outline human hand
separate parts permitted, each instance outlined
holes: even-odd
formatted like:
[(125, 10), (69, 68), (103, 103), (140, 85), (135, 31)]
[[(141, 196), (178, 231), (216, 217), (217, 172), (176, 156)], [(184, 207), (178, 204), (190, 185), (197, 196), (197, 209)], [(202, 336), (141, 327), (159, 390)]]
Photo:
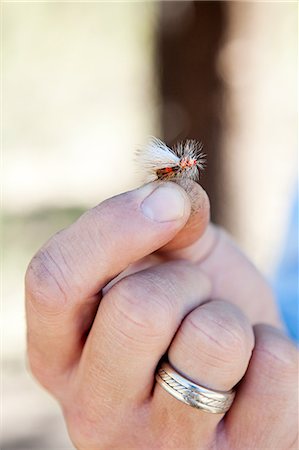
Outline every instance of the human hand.
[[(258, 321), (274, 324), (277, 320), (271, 294), (264, 280), (221, 230), (207, 225), (209, 205), (206, 195), (198, 185), (190, 185), (195, 211), (189, 221), (190, 201), (184, 190), (173, 183), (158, 184), (154, 183), (110, 199), (85, 214), (73, 225), (54, 236), (35, 256), (27, 270), (26, 285), (29, 360), (33, 372), (39, 381), (60, 401), (72, 441), (80, 449), (92, 450), (109, 448), (184, 449), (214, 448), (229, 449), (295, 448), (296, 420), (296, 352), (282, 333), (268, 325), (253, 325)], [(176, 400), (153, 382), (158, 361), (168, 351), (170, 362), (177, 370), (195, 382), (212, 389), (229, 390), (244, 376), (231, 409), (224, 418), (197, 410)], [(145, 197), (154, 200), (150, 207)], [(111, 279), (110, 289), (103, 289)]]

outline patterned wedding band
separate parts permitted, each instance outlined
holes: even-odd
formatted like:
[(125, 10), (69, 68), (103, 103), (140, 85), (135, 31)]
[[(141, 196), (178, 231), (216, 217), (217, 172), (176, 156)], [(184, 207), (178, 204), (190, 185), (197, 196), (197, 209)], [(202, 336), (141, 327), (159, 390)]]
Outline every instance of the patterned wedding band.
[(156, 380), (162, 388), (163, 388), (170, 394), (177, 399), (195, 408), (211, 413), (222, 414), (227, 412), (230, 409), (236, 393), (232, 390), (228, 391), (222, 391), (212, 390), (193, 383), (178, 373), (168, 362), (164, 361), (158, 368), (156, 374)]

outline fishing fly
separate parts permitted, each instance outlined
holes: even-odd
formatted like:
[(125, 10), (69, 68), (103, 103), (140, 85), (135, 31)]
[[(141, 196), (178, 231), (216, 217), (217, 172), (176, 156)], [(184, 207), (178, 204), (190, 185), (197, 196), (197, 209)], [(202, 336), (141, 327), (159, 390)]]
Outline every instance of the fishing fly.
[(149, 182), (157, 180), (162, 180), (166, 181), (184, 178), (189, 178), (199, 183), (200, 173), (204, 170), (205, 156), (202, 151), (203, 147), (202, 143), (195, 140), (188, 140), (179, 142), (170, 148), (164, 142), (157, 138), (152, 137), (145, 148), (137, 151), (137, 160), (142, 169), (145, 170), (146, 174), (145, 182)]

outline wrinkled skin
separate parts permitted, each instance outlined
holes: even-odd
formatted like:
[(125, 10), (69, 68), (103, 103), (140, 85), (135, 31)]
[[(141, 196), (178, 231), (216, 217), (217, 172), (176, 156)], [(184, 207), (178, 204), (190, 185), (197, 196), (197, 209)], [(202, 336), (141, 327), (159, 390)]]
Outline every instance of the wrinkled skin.
[[(280, 329), (271, 291), (260, 274), (233, 243), (225, 232), (209, 223), (209, 199), (200, 186), (192, 182), (184, 182), (184, 189), (176, 184), (155, 182), (107, 200), (85, 214), (71, 226), (52, 237), (32, 259), (26, 274), (26, 301), (28, 332), (28, 357), (33, 374), (60, 402), (71, 439), (79, 450), (118, 449), (217, 449), (221, 450), (266, 449), (297, 449), (297, 351)], [(171, 364), (188, 379), (212, 389), (228, 390), (237, 384), (237, 395), (231, 408), (225, 416), (206, 413), (179, 402), (154, 382), (154, 374), (160, 358), (167, 352)]]

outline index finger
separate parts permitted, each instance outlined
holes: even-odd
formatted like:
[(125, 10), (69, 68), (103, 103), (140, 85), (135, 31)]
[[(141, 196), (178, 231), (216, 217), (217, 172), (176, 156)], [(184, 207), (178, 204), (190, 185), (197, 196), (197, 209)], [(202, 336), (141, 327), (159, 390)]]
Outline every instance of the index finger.
[(132, 263), (156, 250), (167, 243), (186, 223), (190, 214), (190, 202), (185, 190), (173, 183), (151, 183), (133, 191), (125, 193), (110, 199), (84, 214), (80, 219), (68, 228), (55, 235), (38, 253), (30, 263), (26, 276), (26, 287), (28, 335), (29, 354), (32, 368), (40, 379), (48, 378), (48, 372), (56, 374), (64, 371), (77, 360), (80, 355), (84, 341), (83, 336), (88, 330), (94, 318), (99, 300), (99, 293), (105, 284)]
[(180, 185), (187, 193), (191, 202), (191, 212), (188, 221), (181, 231), (178, 232), (174, 238), (159, 251), (166, 252), (182, 249), (189, 246), (198, 240), (204, 233), (208, 225), (210, 218), (210, 202), (207, 194), (201, 186), (192, 180), (186, 179), (180, 179), (175, 182)]

